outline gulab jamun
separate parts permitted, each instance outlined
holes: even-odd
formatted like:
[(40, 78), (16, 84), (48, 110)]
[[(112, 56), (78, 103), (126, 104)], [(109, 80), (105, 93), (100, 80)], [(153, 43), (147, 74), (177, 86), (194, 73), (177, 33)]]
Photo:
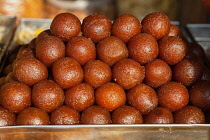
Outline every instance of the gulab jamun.
[(96, 104), (97, 104), (102, 107), (108, 110), (108, 111), (112, 111), (125, 104), (126, 102), (126, 94), (123, 88), (117, 84), (115, 83), (107, 83), (102, 85), (95, 90), (95, 100)]
[(63, 57), (61, 58), (56, 60), (53, 64), (51, 69), (52, 71), (53, 80), (60, 86), (61, 86), (62, 89), (66, 89), (71, 87), (82, 82), (83, 80), (83, 70), (80, 64), (74, 59), (70, 57)]
[(12, 112), (11, 112), (8, 110), (2, 107), (0, 107), (0, 126), (11, 126), (15, 125), (16, 119), (16, 115)]
[(134, 16), (130, 14), (125, 14), (121, 15), (115, 19), (112, 25), (112, 27), (111, 31), (112, 35), (117, 37), (122, 40), (122, 41), (126, 43), (135, 35), (141, 32), (141, 28), (142, 28), (140, 21)]
[(142, 82), (145, 76), (145, 69), (143, 65), (142, 67), (139, 63), (132, 59), (126, 58), (124, 59), (123, 59), (114, 64), (112, 68), (112, 73), (114, 82), (118, 84), (124, 88), (126, 90), (131, 88)]
[(138, 85), (132, 88), (127, 91), (127, 100), (128, 104), (132, 106), (138, 110), (139, 110), (141, 114), (147, 114), (152, 110), (158, 106), (158, 98), (154, 89), (151, 87), (147, 85), (142, 83), (143, 84), (138, 84)]

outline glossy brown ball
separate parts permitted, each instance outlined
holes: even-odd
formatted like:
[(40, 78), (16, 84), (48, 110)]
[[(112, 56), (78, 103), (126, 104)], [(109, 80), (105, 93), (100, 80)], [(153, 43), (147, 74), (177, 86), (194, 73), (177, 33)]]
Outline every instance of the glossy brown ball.
[(35, 45), (37, 45), (39, 41), (43, 38), (50, 36), (52, 36), (51, 31), (50, 33), (50, 29), (46, 29), (48, 30), (45, 30), (38, 34), (38, 35), (35, 40)]
[(148, 33), (155, 37), (157, 39), (159, 39), (167, 35), (168, 35), (170, 28), (170, 21), (168, 17), (163, 13), (158, 12), (155, 12), (151, 13), (145, 16), (141, 22), (142, 26), (142, 32), (144, 33)]
[(94, 90), (91, 85), (90, 85), (86, 83), (81, 83), (79, 84), (78, 84), (70, 88), (65, 91), (65, 104), (70, 107), (80, 112), (84, 110), (88, 107), (93, 105), (95, 101)]
[(84, 65), (83, 69), (84, 73), (84, 82), (88, 83), (94, 88), (96, 88), (103, 84), (107, 83), (111, 81), (112, 75), (111, 69), (108, 65), (108, 64), (105, 63), (100, 60), (94, 60), (90, 61)]
[(112, 69), (112, 73), (114, 82), (115, 82), (121, 86), (126, 90), (131, 88), (142, 82), (145, 76), (145, 69), (143, 65), (142, 67), (139, 63), (132, 59), (123, 59), (119, 61), (114, 65), (113, 65)]
[(161, 38), (158, 43), (159, 45), (159, 58), (166, 62), (167, 64), (172, 65), (176, 64), (184, 58), (187, 53), (188, 47), (184, 41), (180, 38), (176, 36), (166, 36), (162, 38)]
[(181, 83), (187, 87), (191, 86), (201, 79), (203, 74), (203, 67), (204, 69), (203, 65), (193, 59), (184, 59), (182, 60), (174, 66), (172, 70), (173, 80)]
[(84, 18), (82, 24), (82, 29), (81, 29), (84, 36), (88, 37), (86, 38), (92, 38), (90, 39), (94, 42), (98, 42), (105, 38), (105, 37), (110, 36), (111, 32), (111, 21), (107, 16), (100, 14), (94, 14), (90, 15)]
[(178, 124), (202, 124), (206, 123), (205, 120), (205, 116), (202, 110), (197, 107), (193, 106), (187, 106), (183, 108), (182, 109), (175, 112), (174, 115), (174, 122)]
[(35, 107), (31, 107), (27, 108), (22, 111), (17, 115), (16, 124), (17, 125), (48, 125), (50, 121), (49, 119), (49, 115), (44, 111)]
[(210, 82), (210, 69), (206, 66), (204, 66), (203, 73), (201, 80), (209, 80)]
[(45, 37), (40, 40), (39, 41), (36, 46), (36, 58), (42, 62), (47, 67), (51, 67), (52, 63), (56, 60), (60, 58), (65, 56), (65, 46), (62, 40), (61, 41), (58, 37), (52, 36), (47, 36), (49, 37)]
[(16, 58), (16, 60), (18, 60), (24, 57), (34, 57), (35, 55), (35, 54), (32, 48), (27, 47), (29, 46), (24, 45), (23, 47), (22, 45), (18, 51)]
[(87, 109), (82, 112), (81, 117), (80, 123), (83, 124), (110, 124), (111, 122), (111, 117), (110, 112), (103, 108), (99, 106), (93, 105), (95, 106), (91, 106), (87, 108)]
[(52, 34), (53, 35), (61, 39), (61, 40), (66, 42), (67, 41), (71, 38), (76, 36), (80, 33), (81, 29), (81, 23), (79, 19), (74, 14), (70, 13), (61, 13), (57, 15), (56, 15), (51, 23), (50, 27), (50, 31)]
[(84, 65), (86, 63), (91, 60), (94, 60), (96, 57), (96, 50), (95, 45), (90, 38), (87, 38), (83, 36), (76, 36), (78, 37), (74, 37), (69, 40), (66, 45), (66, 56), (72, 57), (73, 58), (77, 60), (80, 64), (80, 65)]
[(13, 69), (14, 75), (17, 79), (18, 80), (30, 86), (31, 86), (43, 80), (47, 79), (48, 75), (48, 71), (45, 65), (41, 62), (35, 58), (33, 57), (24, 57), (14, 63)]
[(107, 83), (102, 85), (95, 90), (95, 100), (96, 104), (97, 104), (102, 107), (108, 110), (108, 111), (112, 111), (125, 104), (126, 102), (126, 94), (123, 88), (117, 84), (115, 83)]
[(182, 32), (180, 28), (176, 25), (172, 24), (170, 24), (170, 28), (169, 31), (168, 36), (176, 36), (182, 38), (183, 38)]
[(48, 113), (51, 112), (59, 107), (63, 104), (64, 100), (64, 93), (61, 87), (54, 82), (55, 81), (48, 80), (44, 80), (34, 85), (32, 89), (32, 102), (34, 106), (38, 108), (43, 110)]
[(12, 112), (17, 113), (18, 113), (24, 109), (30, 106), (31, 106), (31, 88), (28, 86), (18, 81), (15, 81), (8, 83), (3, 86), (2, 86), (0, 94), (0, 102), (2, 106)]
[(165, 108), (161, 107), (157, 107), (151, 111), (146, 115), (144, 117), (144, 123), (149, 124), (172, 124), (174, 122), (173, 117), (173, 116), (172, 112)]
[(144, 65), (149, 62), (157, 58), (159, 52), (158, 45), (157, 41), (156, 40), (152, 35), (145, 33), (140, 33), (131, 38), (128, 44), (129, 57), (140, 63), (142, 65)]
[(109, 65), (110, 67), (118, 61), (124, 58), (127, 58), (128, 56), (128, 50), (125, 43), (118, 38), (114, 36), (108, 36), (97, 44), (97, 55), (98, 59), (99, 59)]
[(71, 108), (64, 105), (58, 108), (50, 114), (50, 124), (53, 125), (65, 125), (78, 124), (80, 120), (80, 116), (79, 112)]
[(112, 35), (117, 37), (122, 40), (122, 41), (126, 43), (135, 35), (141, 32), (141, 26), (142, 28), (140, 21), (134, 16), (130, 14), (125, 14), (121, 15), (115, 19), (112, 25), (112, 27), (111, 31)]
[(149, 86), (145, 84), (138, 84), (138, 85), (132, 88), (127, 91), (127, 100), (128, 104), (129, 104), (135, 108), (140, 111), (141, 114), (147, 114), (152, 110), (158, 106), (158, 98), (154, 89)]
[(156, 92), (158, 96), (159, 107), (160, 106), (164, 107), (166, 108), (173, 112), (183, 108), (184, 107), (188, 104), (189, 100), (189, 95), (188, 90), (185, 86), (180, 83), (171, 81), (165, 84), (158, 88), (158, 90)]
[(115, 124), (142, 124), (143, 122), (143, 118), (141, 113), (136, 109), (130, 106), (128, 106), (124, 105), (126, 106), (122, 106), (118, 108), (114, 111), (113, 110), (112, 117), (112, 123)]
[(164, 60), (158, 59), (156, 59), (152, 61), (145, 65), (145, 77), (144, 82), (154, 88), (157, 88), (164, 84), (168, 82), (172, 79), (172, 71), (168, 64), (163, 61)]
[(16, 117), (16, 115), (8, 110), (2, 107), (0, 107), (0, 126), (11, 126), (15, 125)]
[(62, 57), (54, 62), (51, 69), (52, 71), (52, 75), (54, 80), (61, 88), (66, 89), (71, 87), (82, 82), (83, 78), (83, 71), (79, 63), (74, 59), (70, 57)]
[(204, 111), (206, 111), (210, 110), (210, 82), (206, 80), (202, 80), (197, 82), (191, 87), (190, 87), (189, 91), (190, 97), (190, 103), (195, 106), (198, 107)]

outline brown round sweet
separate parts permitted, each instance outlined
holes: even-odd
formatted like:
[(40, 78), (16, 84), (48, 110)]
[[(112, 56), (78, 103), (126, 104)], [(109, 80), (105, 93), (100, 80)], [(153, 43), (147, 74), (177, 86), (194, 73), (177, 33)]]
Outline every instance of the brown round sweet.
[(51, 67), (52, 63), (56, 60), (60, 58), (65, 56), (65, 46), (62, 40), (61, 41), (58, 37), (52, 36), (49, 36), (45, 37), (39, 40), (39, 41), (36, 46), (36, 58), (42, 62), (47, 67)]
[(58, 108), (50, 114), (50, 124), (53, 125), (65, 125), (78, 124), (80, 120), (80, 116), (79, 112), (71, 108), (64, 105), (62, 105), (62, 106)]
[(161, 107), (157, 107), (151, 111), (146, 115), (144, 117), (144, 123), (149, 124), (172, 124), (174, 122), (173, 117), (173, 116), (172, 112), (167, 109), (168, 108)]
[(127, 59), (127, 58), (119, 61), (114, 65), (113, 65), (112, 69), (112, 73), (114, 82), (115, 82), (121, 86), (126, 90), (131, 88), (142, 82), (145, 76), (145, 69), (143, 65), (142, 67), (139, 63), (132, 59)]
[(134, 107), (128, 106), (124, 105), (126, 106), (122, 106), (118, 108), (114, 111), (113, 112), (111, 118), (112, 116), (112, 123), (115, 124), (142, 124), (143, 122), (143, 118), (141, 113), (136, 109)]
[(95, 100), (96, 104), (97, 104), (102, 107), (108, 110), (108, 111), (112, 111), (125, 104), (126, 102), (126, 94), (123, 88), (117, 84), (115, 83), (107, 83), (102, 85), (95, 90)]
[(190, 87), (189, 91), (190, 97), (190, 103), (195, 106), (198, 107), (204, 111), (206, 111), (210, 110), (210, 82), (206, 80), (202, 80), (197, 82), (191, 87)]
[(194, 53), (203, 60), (205, 60), (206, 56), (204, 48), (196, 42), (192, 42), (194, 43), (190, 43), (189, 46), (189, 51), (192, 51)]
[(84, 73), (84, 82), (88, 83), (94, 88), (96, 88), (103, 84), (107, 83), (111, 81), (112, 75), (111, 68), (105, 63), (100, 60), (94, 60), (90, 61), (84, 65), (83, 69)]
[(65, 104), (70, 107), (80, 112), (84, 110), (88, 107), (93, 105), (95, 101), (94, 93), (94, 89), (89, 84), (85, 83), (81, 83), (79, 84), (78, 84), (70, 88), (65, 91)]
[(187, 87), (191, 86), (196, 83), (196, 82), (202, 78), (203, 72), (203, 65), (197, 61), (196, 61), (193, 59), (187, 59), (187, 58), (182, 60), (174, 66), (172, 70), (173, 80), (181, 83)]
[(36, 41), (37, 37), (36, 37), (32, 39), (27, 46), (29, 47), (27, 48), (35, 49), (36, 45)]
[(118, 61), (124, 58), (127, 58), (128, 56), (128, 50), (125, 43), (118, 38), (114, 36), (108, 36), (97, 44), (97, 50), (96, 48), (97, 54), (98, 59), (99, 59), (109, 65), (110, 67)]
[(16, 58), (16, 60), (18, 60), (24, 57), (34, 57), (35, 55), (34, 56), (34, 52), (31, 47), (30, 49), (28, 46), (24, 45), (23, 47), (22, 45), (18, 52)]
[(103, 108), (99, 106), (94, 105), (87, 108), (87, 109), (82, 112), (81, 117), (80, 123), (83, 124), (110, 124), (111, 122), (111, 117), (110, 112)]
[(168, 17), (163, 13), (158, 12), (155, 12), (151, 13), (145, 16), (141, 22), (142, 26), (142, 32), (144, 33), (148, 33), (155, 37), (157, 39), (159, 39), (167, 35), (168, 35), (170, 28), (170, 21)]
[(38, 35), (35, 39), (35, 45), (37, 45), (39, 41), (43, 38), (50, 36), (52, 36), (51, 31), (50, 33), (50, 29), (46, 29), (48, 30), (45, 30), (38, 34)]
[(52, 34), (53, 35), (59, 38), (63, 41), (67, 41), (71, 38), (76, 36), (80, 33), (81, 29), (81, 23), (79, 19), (74, 14), (70, 13), (61, 13), (57, 15), (56, 15), (51, 23), (50, 27), (50, 31)]
[(12, 72), (11, 72), (8, 74), (7, 75), (5, 78), (4, 84), (5, 82), (5, 84), (11, 82), (12, 81), (16, 81), (18, 80), (14, 77), (14, 73)]
[(83, 71), (79, 63), (74, 59), (70, 57), (63, 57), (61, 58), (56, 60), (53, 64), (51, 69), (52, 71), (52, 75), (54, 80), (57, 84), (61, 86), (61, 88), (66, 89), (71, 87), (77, 84), (82, 82), (83, 78)]
[(130, 14), (125, 14), (121, 15), (115, 19), (112, 25), (112, 27), (111, 31), (112, 35), (117, 37), (122, 40), (122, 41), (126, 43), (135, 35), (141, 32), (141, 28), (142, 28), (140, 21), (134, 16)]
[(145, 33), (141, 33), (136, 35), (130, 39), (127, 46), (128, 48), (129, 53), (129, 57), (140, 63), (142, 65), (144, 65), (149, 62), (157, 58), (159, 52), (158, 45), (157, 41), (156, 40), (152, 35)]
[(158, 106), (158, 98), (154, 89), (147, 85), (142, 83), (143, 84), (138, 84), (138, 85), (132, 88), (127, 91), (127, 100), (128, 104), (129, 104), (135, 108), (140, 111), (141, 114), (147, 114), (152, 110)]
[(49, 80), (44, 80), (34, 85), (32, 89), (32, 102), (34, 106), (38, 108), (43, 110), (48, 113), (51, 112), (59, 107), (63, 104), (65, 96), (64, 97), (64, 92), (61, 87), (54, 82), (55, 81)]
[(145, 77), (144, 82), (154, 88), (157, 88), (164, 84), (168, 82), (172, 79), (172, 71), (168, 64), (163, 61), (163, 60), (160, 59), (156, 59), (150, 62), (145, 65)]
[(80, 65), (84, 65), (86, 63), (91, 60), (94, 60), (96, 57), (96, 50), (95, 45), (90, 38), (87, 38), (83, 36), (76, 36), (78, 37), (74, 37), (69, 40), (66, 45), (66, 56), (72, 57), (73, 58), (77, 60), (80, 64)]
[(0, 107), (0, 126), (11, 126), (15, 125), (16, 117), (16, 115), (8, 110), (2, 107)]
[(162, 38), (161, 38), (158, 43), (159, 45), (159, 58), (163, 60), (170, 65), (172, 65), (176, 64), (184, 58), (187, 53), (188, 47), (184, 41), (180, 38), (176, 36), (166, 36)]
[(28, 86), (18, 81), (14, 81), (9, 83), (8, 83), (3, 86), (2, 86), (0, 94), (0, 100), (1, 106), (7, 109), (12, 112), (17, 113), (18, 113), (24, 109), (30, 106), (31, 106), (31, 88)]
[(105, 37), (110, 36), (111, 32), (111, 23), (110, 19), (106, 16), (101, 14), (96, 14), (98, 13), (94, 14), (88, 16), (83, 19), (82, 26), (81, 30), (82, 30), (83, 35), (87, 37), (88, 38), (92, 38), (90, 39), (94, 42), (98, 42), (105, 38)]
[(187, 106), (183, 108), (182, 109), (175, 112), (174, 115), (174, 123), (181, 124), (202, 124), (206, 123), (205, 120), (205, 116), (202, 110), (195, 106)]
[(182, 32), (180, 28), (177, 26), (173, 24), (170, 24), (170, 27), (169, 31), (168, 36), (176, 36), (182, 38), (183, 38)]
[(30, 86), (31, 86), (43, 80), (47, 79), (48, 75), (48, 71), (45, 65), (41, 62), (35, 58), (33, 57), (24, 57), (16, 61), (16, 62), (13, 67), (13, 71), (14, 75), (17, 79), (18, 80)]
[(188, 90), (185, 86), (180, 83), (171, 81), (165, 84), (158, 88), (158, 90), (156, 92), (158, 96), (159, 107), (160, 106), (164, 107), (166, 108), (173, 112), (183, 108), (184, 107), (188, 104), (189, 100), (189, 95)]
[(27, 108), (22, 111), (17, 115), (16, 124), (17, 125), (48, 125), (50, 121), (49, 119), (49, 115), (44, 111), (35, 107), (31, 107)]

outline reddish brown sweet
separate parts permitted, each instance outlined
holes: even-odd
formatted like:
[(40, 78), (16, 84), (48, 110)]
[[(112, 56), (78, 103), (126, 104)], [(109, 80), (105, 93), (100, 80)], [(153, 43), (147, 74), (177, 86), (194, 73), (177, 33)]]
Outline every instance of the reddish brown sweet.
[(31, 86), (43, 80), (47, 79), (48, 75), (48, 71), (45, 65), (35, 58), (33, 57), (24, 57), (14, 63), (13, 70), (14, 75), (17, 79), (18, 80), (30, 86)]
[(76, 36), (78, 37), (74, 37), (69, 40), (66, 45), (66, 56), (72, 57), (73, 58), (77, 60), (80, 64), (80, 65), (84, 65), (86, 63), (91, 60), (94, 60), (96, 57), (96, 50), (95, 45), (90, 38), (87, 38), (83, 36)]
[(31, 40), (27, 46), (28, 46), (28, 48), (34, 49), (36, 46), (36, 42), (35, 44), (37, 37), (35, 37), (35, 38)]
[(112, 114), (112, 123), (115, 124), (142, 124), (143, 122), (142, 114), (136, 109), (130, 106), (125, 106), (127, 105), (123, 106), (122, 106), (116, 109)]
[(13, 81), (17, 81), (17, 80), (14, 76), (13, 72), (11, 72), (8, 74), (7, 75), (5, 78), (4, 84), (5, 82), (5, 84)]
[(172, 124), (174, 122), (173, 117), (173, 116), (172, 112), (165, 108), (161, 107), (158, 107), (156, 108), (151, 111), (145, 116), (144, 117), (144, 123), (149, 124)]
[(110, 82), (112, 77), (112, 73), (110, 67), (105, 63), (100, 60), (94, 60), (90, 61), (84, 65), (83, 69), (84, 73), (84, 82), (88, 83), (94, 88), (96, 88), (103, 84)]
[(170, 65), (172, 65), (176, 64), (184, 58), (187, 53), (188, 46), (186, 44), (182, 39), (176, 36), (166, 36), (162, 38), (161, 38), (158, 43), (159, 45), (159, 58), (161, 59)]
[(196, 82), (202, 78), (203, 72), (203, 65), (197, 61), (193, 59), (184, 59), (182, 60), (174, 66), (172, 70), (173, 76), (173, 80), (181, 83), (187, 87), (191, 86), (196, 83)]
[(170, 29), (168, 35), (169, 36), (176, 36), (182, 38), (183, 38), (183, 37), (181, 29), (177, 26), (173, 24), (170, 24)]
[(173, 111), (177, 111), (177, 110), (181, 109), (187, 105), (189, 101), (189, 95), (188, 91), (186, 87), (180, 83), (171, 81), (161, 86), (156, 92), (158, 96), (159, 107), (160, 106), (164, 107), (166, 108), (173, 112)]
[(34, 57), (35, 56), (33, 51), (32, 48), (27, 47), (29, 46), (24, 45), (23, 47), (22, 45), (18, 52), (16, 58), (16, 60), (18, 60), (24, 57)]
[(48, 29), (43, 31), (39, 34), (38, 35), (35, 39), (35, 45), (37, 45), (40, 40), (45, 37), (52, 36), (51, 31), (50, 33), (50, 29)]
[(102, 107), (108, 110), (108, 111), (112, 111), (125, 104), (126, 100), (126, 95), (124, 89), (120, 86), (114, 83), (106, 83), (99, 87), (95, 90), (95, 100), (96, 104), (97, 104)]
[(128, 104), (129, 104), (135, 108), (140, 111), (141, 114), (146, 114), (148, 113), (156, 107), (157, 107), (158, 103), (158, 98), (154, 89), (149, 86), (145, 84), (139, 84), (133, 88), (129, 89), (127, 92), (127, 100)]
[(80, 33), (81, 29), (81, 23), (79, 19), (74, 14), (70, 13), (61, 13), (57, 15), (56, 15), (51, 23), (50, 27), (50, 31), (52, 34), (53, 35), (59, 38), (64, 41), (68, 41), (71, 38), (76, 36)]
[(79, 63), (74, 59), (70, 57), (62, 57), (54, 62), (52, 66), (52, 75), (54, 80), (57, 84), (61, 86), (61, 88), (66, 89), (71, 87), (77, 84), (82, 82), (83, 78), (83, 71)]
[(15, 125), (16, 117), (16, 115), (8, 110), (2, 107), (0, 107), (0, 126), (11, 126)]
[(97, 44), (97, 55), (98, 59), (99, 59), (109, 65), (110, 67), (118, 61), (124, 58), (127, 58), (128, 56), (128, 50), (125, 43), (118, 38), (114, 36), (109, 36), (104, 39)]
[(206, 66), (204, 66), (203, 73), (201, 80), (209, 80), (210, 82), (210, 69)]
[(94, 42), (98, 42), (105, 38), (105, 37), (110, 36), (111, 32), (111, 23), (110, 19), (106, 16), (101, 14), (94, 14), (90, 15), (85, 18), (84, 19), (82, 23), (82, 29), (81, 29), (84, 36), (88, 37), (86, 38), (92, 38), (90, 39)]
[(36, 58), (42, 62), (47, 67), (51, 67), (52, 63), (56, 60), (60, 58), (65, 56), (65, 46), (62, 40), (61, 41), (58, 37), (52, 36), (47, 36), (49, 37), (45, 37), (41, 39), (40, 39), (36, 46)]
[(194, 43), (190, 43), (189, 46), (189, 51), (192, 51), (194, 53), (203, 60), (205, 60), (206, 56), (205, 52), (203, 47), (196, 42), (192, 42)]
[(126, 90), (131, 88), (142, 82), (145, 76), (145, 70), (143, 65), (142, 67), (139, 63), (132, 59), (123, 59), (119, 61), (114, 65), (113, 65), (112, 69), (113, 79), (114, 81), (125, 89), (127, 89)]
[(2, 86), (0, 94), (0, 102), (2, 106), (12, 112), (17, 113), (18, 113), (24, 109), (30, 106), (31, 104), (31, 91), (30, 87), (22, 83), (17, 81), (13, 81), (13, 82), (8, 83), (3, 86)]
[(210, 82), (206, 80), (202, 80), (198, 82), (197, 82), (189, 89), (190, 99), (190, 103), (193, 105), (198, 107), (204, 111), (206, 111), (210, 110)]
[(202, 124), (206, 123), (205, 120), (205, 116), (202, 110), (197, 107), (193, 106), (187, 106), (183, 108), (182, 109), (175, 112), (174, 115), (174, 122), (178, 124)]
[(80, 119), (80, 115), (79, 112), (78, 112), (75, 110), (71, 108), (64, 105), (60, 107), (54, 111), (50, 114), (50, 124), (53, 125), (65, 125), (78, 124)]
[(114, 21), (112, 25), (112, 29), (111, 31), (112, 35), (117, 37), (122, 40), (122, 41), (126, 43), (135, 35), (141, 32), (141, 27), (142, 27), (139, 20), (134, 16), (130, 14), (122, 14), (124, 15), (120, 15), (118, 18), (117, 17)]
[(74, 86), (70, 88), (65, 91), (65, 104), (70, 107), (80, 112), (84, 110), (88, 107), (94, 104), (95, 99), (94, 94), (94, 89), (89, 84), (85, 83), (81, 83), (79, 84)]
[(145, 65), (145, 77), (144, 82), (154, 88), (157, 88), (166, 83), (170, 81), (172, 77), (172, 71), (168, 64), (163, 61), (164, 60), (158, 59), (156, 59), (152, 61)]
[(82, 112), (81, 117), (80, 123), (83, 124), (110, 124), (111, 122), (111, 117), (110, 112), (103, 108), (99, 106), (94, 106), (96, 105), (92, 106), (91, 106), (87, 108), (87, 109)]
[(145, 33), (140, 33), (131, 38), (129, 42), (128, 41), (128, 45), (129, 57), (135, 60), (141, 64), (142, 65), (144, 65), (149, 62), (157, 58), (159, 50), (158, 48), (158, 44), (156, 40), (152, 35)]
[(48, 125), (50, 121), (49, 119), (49, 115), (47, 113), (40, 109), (34, 107), (31, 107), (27, 108), (20, 112), (17, 116), (16, 125)]
[(51, 112), (59, 107), (63, 104), (64, 100), (64, 93), (61, 87), (54, 82), (55, 81), (49, 80), (44, 80), (34, 85), (32, 89), (32, 102), (34, 106), (38, 108), (43, 110), (48, 113)]
[(170, 21), (168, 17), (163, 13), (158, 12), (154, 12), (152, 13), (151, 13), (145, 16), (141, 22), (142, 26), (142, 32), (151, 34), (152, 35), (157, 39), (159, 39), (167, 35), (168, 35), (170, 28)]

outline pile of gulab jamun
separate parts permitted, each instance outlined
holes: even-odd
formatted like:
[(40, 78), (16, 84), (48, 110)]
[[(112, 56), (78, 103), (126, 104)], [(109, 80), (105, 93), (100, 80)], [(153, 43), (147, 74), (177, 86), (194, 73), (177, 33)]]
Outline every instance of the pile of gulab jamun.
[(201, 124), (210, 123), (210, 70), (206, 63), (205, 53), (200, 45), (194, 43), (188, 42), (182, 33), (181, 29), (177, 26), (172, 24), (167, 16), (163, 13), (158, 12), (154, 12), (145, 16), (141, 21), (131, 14), (124, 14), (111, 21), (107, 16), (100, 14), (93, 14), (86, 17), (81, 21), (74, 15), (70, 13), (61, 13), (55, 16), (51, 23), (50, 28), (42, 32), (28, 44), (18, 46), (8, 60), (9, 62), (2, 72), (5, 75), (0, 78), (0, 126), (17, 125), (61, 125), (84, 124), (175, 124)]

